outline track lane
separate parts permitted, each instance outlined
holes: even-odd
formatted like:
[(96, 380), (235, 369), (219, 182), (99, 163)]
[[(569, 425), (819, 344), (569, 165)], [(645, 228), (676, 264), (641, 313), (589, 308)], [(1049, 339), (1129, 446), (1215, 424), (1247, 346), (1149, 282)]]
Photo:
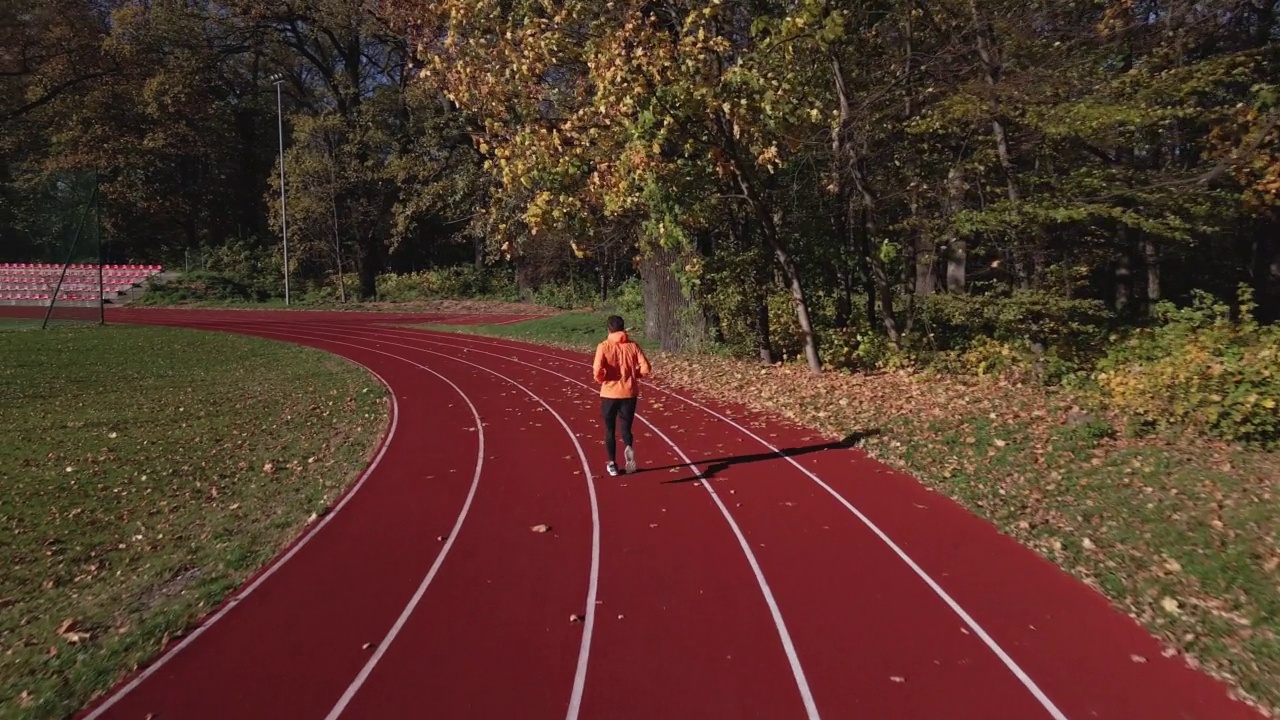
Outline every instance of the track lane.
[[(753, 581), (732, 558), (746, 550), (752, 566), (756, 562), (748, 547), (736, 548), (734, 539), (719, 534), (724, 526), (701, 500), (675, 504), (667, 491), (654, 487), (647, 495), (650, 507), (637, 509), (634, 492), (618, 493), (611, 498), (620, 502), (605, 528), (620, 522), (632, 531), (606, 540), (606, 547), (639, 545), (660, 548), (666, 552), (629, 555), (643, 565), (652, 564), (653, 577), (646, 577), (633, 567), (606, 561), (621, 587), (606, 591), (609, 619), (614, 608), (639, 610), (621, 614), (615, 627), (623, 629), (630, 642), (601, 642), (594, 655), (621, 659), (611, 665), (593, 662), (584, 713), (586, 717), (609, 716), (624, 707), (629, 712), (653, 712), (663, 717), (818, 717), (801, 674), (797, 678), (805, 692), (797, 696), (795, 684), (787, 684), (788, 669), (777, 648), (778, 638), (768, 632), (769, 609), (756, 597), (742, 593), (743, 584)], [(547, 386), (544, 397), (558, 398), (567, 416), (572, 411), (577, 427), (597, 421), (599, 399), (572, 382), (548, 383), (544, 373), (521, 366), (500, 371), (505, 376), (518, 375), (531, 386)], [(317, 331), (329, 337), (353, 339), (402, 352), (415, 346), (394, 341), (367, 327)], [(692, 553), (709, 545), (714, 552), (701, 554), (701, 567), (687, 574), (672, 574), (672, 564), (686, 564)], [(693, 535), (688, 545), (672, 544), (670, 531), (655, 532), (655, 526), (665, 528), (670, 524)], [(691, 581), (697, 589), (671, 595), (656, 589), (679, 580)], [(677, 463), (688, 460), (678, 448), (671, 447), (669, 456)], [(440, 357), (441, 351), (418, 347), (419, 352)], [(655, 681), (662, 682), (663, 693), (653, 693)], [(748, 613), (724, 612), (745, 605)], [(725, 578), (725, 564), (738, 571)], [(658, 447), (667, 440), (654, 437), (653, 446)], [(720, 637), (708, 636), (707, 630), (720, 630)], [(693, 510), (695, 521), (681, 520)], [(705, 592), (719, 585), (719, 593)], [(653, 520), (645, 530), (642, 520)]]
[[(830, 494), (874, 520), (959, 605), (1026, 674), (1062, 714), (1069, 717), (1229, 719), (1254, 720), (1263, 717), (1256, 709), (1230, 698), (1223, 684), (1178, 659), (1163, 656), (1160, 644), (1132, 619), (1116, 611), (1105, 598), (947, 498), (869, 458), (861, 451), (840, 452), (812, 451), (824, 443), (814, 432), (741, 408), (708, 401), (695, 401), (657, 386), (668, 414), (679, 414), (683, 431), (724, 438), (725, 429), (734, 431), (735, 440), (717, 443), (712, 456), (736, 458), (726, 477), (752, 465), (785, 463), (830, 487)], [(419, 333), (502, 354), (525, 353), (550, 368), (572, 371), (589, 367), (589, 357), (516, 342), (478, 340), (471, 336), (396, 328), (392, 334)], [(785, 459), (775, 455), (778, 447), (800, 449), (800, 454)], [(696, 430), (682, 418), (704, 416)]]
[[(733, 485), (724, 486), (725, 477), (711, 480), (721, 496), (733, 489), (734, 511), (773, 586), (813, 682), (821, 710), (837, 718), (858, 712), (887, 717), (929, 717), (943, 712), (955, 717), (1044, 717), (1047, 711), (1000, 667), (975, 637), (968, 635), (891, 553), (885, 553), (873, 535), (845, 521), (844, 513), (791, 473), (778, 457), (771, 468), (767, 459), (735, 472)], [(707, 433), (683, 417), (667, 431), (682, 438), (679, 443), (706, 458), (725, 454), (722, 448), (699, 447)], [(697, 478), (685, 471), (678, 477), (647, 482), (665, 485), (668, 496), (685, 489), (696, 493)], [(853, 560), (839, 558), (841, 546), (861, 549)], [(909, 674), (914, 678), (911, 689), (893, 692)], [(502, 358), (500, 354), (473, 348), (470, 353)], [(874, 578), (874, 590), (867, 592), (867, 578)], [(368, 329), (350, 328), (352, 333), (371, 333)], [(550, 374), (555, 370), (529, 365)], [(419, 342), (447, 344), (425, 338)], [(799, 504), (805, 510), (788, 511)], [(805, 525), (795, 526), (797, 515)], [(633, 482), (645, 482), (641, 474)]]
[[(595, 560), (588, 539), (596, 532), (593, 517), (574, 496), (584, 487), (584, 458), (549, 458), (538, 452), (563, 446), (571, 454), (575, 448), (571, 429), (553, 420), (554, 411), (527, 397), (524, 407), (512, 399), (522, 391), (493, 381), (490, 371), (443, 354), (434, 354), (434, 364), (465, 388), (481, 411), (484, 428), (504, 427), (513, 414), (529, 418), (521, 437), (491, 444), (486, 459), (485, 491), (479, 494), (467, 526), (431, 590), (410, 603), (377, 663), (369, 663), (327, 717), (402, 717), (407, 709), (425, 703), (444, 717), (496, 717), (555, 718), (576, 716), (576, 698), (585, 666), (594, 609), (586, 569)], [(372, 341), (345, 343), (340, 336), (313, 328), (294, 329), (263, 324), (254, 331), (279, 339), (315, 341), (385, 353), (419, 366), (430, 360), (399, 355), (391, 344)], [(540, 542), (530, 529), (534, 516), (556, 523), (556, 541)], [(524, 460), (533, 453), (539, 456), (539, 475), (561, 480), (548, 483), (530, 482)], [(484, 692), (485, 678), (496, 673), (506, 677), (502, 692)], [(587, 617), (583, 625), (569, 624), (567, 615), (575, 610)]]
[[(347, 494), (340, 509), (326, 516), (323, 528), (308, 535), (268, 565), (270, 576), (234, 595), (223, 608), (200, 624), (198, 640), (169, 649), (143, 671), (89, 706), (84, 714), (88, 718), (180, 717), (184, 719), (323, 716), (369, 655), (363, 645), (380, 638), (441, 548), (434, 536), (454, 525), (472, 481), (470, 470), (478, 462), (474, 420), (460, 402), (456, 409), (429, 413), (402, 402), (416, 393), (442, 395), (453, 391), (438, 378), (373, 353), (353, 352), (347, 356), (379, 373), (396, 397), (398, 434), (387, 439), (380, 462), (370, 469), (359, 491)], [(403, 442), (405, 427), (426, 429), (438, 439), (439, 462), (467, 469), (448, 482), (423, 483), (409, 443)], [(327, 350), (329, 342), (312, 345)]]
[[(1226, 701), (1222, 686), (1203, 675), (1184, 668), (1180, 662), (1157, 657), (1158, 646), (1140, 627), (1114, 612), (1105, 600), (941, 496), (930, 492), (911, 479), (866, 460), (857, 452), (815, 452), (785, 460), (779, 475), (798, 472), (796, 465), (818, 476), (842, 498), (855, 503), (923, 567), (1003, 645), (1071, 717), (1180, 718), (1261, 718), (1242, 704)], [(818, 442), (811, 433), (729, 405), (701, 401), (705, 408), (689, 404), (681, 408), (666, 399), (662, 401), (682, 418), (678, 423), (689, 433), (684, 414), (718, 413), (692, 434), (713, 437), (708, 455), (716, 457), (771, 454), (770, 447), (807, 447)], [(425, 333), (506, 353), (518, 352), (566, 373), (586, 375), (582, 356), (509, 342), (493, 343), (450, 334)], [(766, 461), (732, 462), (712, 484), (739, 483), (743, 469)], [(601, 624), (591, 690), (609, 665), (603, 662), (605, 623)], [(813, 531), (810, 517), (801, 525), (783, 524), (790, 532)], [(1126, 653), (1135, 648), (1145, 653), (1147, 663), (1134, 663)], [(725, 423), (734, 420), (759, 436), (753, 439)], [(902, 688), (918, 691), (917, 676), (905, 676)], [(894, 717), (925, 717), (918, 710), (900, 711)], [(381, 324), (387, 318), (378, 316), (359, 326), (363, 328)], [(610, 494), (605, 488), (601, 496), (602, 512)], [(652, 459), (649, 442), (645, 441), (645, 459)], [(862, 707), (858, 716), (878, 716)], [(846, 653), (861, 649), (845, 643)], [(825, 492), (810, 495), (817, 503)], [(672, 433), (684, 445), (683, 435)], [(601, 572), (608, 577), (608, 562)]]

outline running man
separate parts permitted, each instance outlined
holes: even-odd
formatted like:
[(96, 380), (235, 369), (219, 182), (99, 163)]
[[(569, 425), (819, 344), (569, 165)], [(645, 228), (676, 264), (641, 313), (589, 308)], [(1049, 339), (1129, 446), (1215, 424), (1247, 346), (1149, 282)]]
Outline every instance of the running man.
[(607, 319), (609, 333), (607, 339), (597, 346), (593, 363), (593, 378), (601, 384), (602, 412), (605, 424), (605, 447), (608, 458), (607, 471), (611, 476), (619, 475), (616, 459), (616, 443), (615, 436), (617, 420), (621, 419), (621, 434), (624, 446), (624, 459), (627, 473), (635, 473), (636, 465), (633, 444), (632, 426), (639, 393), (639, 379), (651, 375), (651, 365), (640, 347), (628, 338), (622, 317), (615, 315)]

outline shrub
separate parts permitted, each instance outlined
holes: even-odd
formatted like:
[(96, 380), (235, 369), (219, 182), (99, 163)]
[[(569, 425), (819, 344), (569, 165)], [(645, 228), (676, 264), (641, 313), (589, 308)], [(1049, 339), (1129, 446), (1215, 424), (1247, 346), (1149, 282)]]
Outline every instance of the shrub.
[(387, 273), (377, 277), (378, 297), (385, 301), (397, 302), (427, 299), (515, 299), (514, 280), (509, 273), (495, 269), (478, 269), (471, 265), (459, 265), (408, 273)]
[(626, 317), (642, 317), (645, 310), (642, 284), (637, 277), (630, 277), (614, 290), (609, 304), (620, 314)]
[(447, 267), (426, 271), (426, 291), (428, 295), (439, 298), (460, 299), (470, 299), (493, 298), (510, 299), (515, 296), (514, 278), (511, 273), (496, 269), (478, 269), (472, 264)]
[(1112, 316), (1101, 301), (1066, 298), (1054, 293), (1037, 290), (1019, 290), (1007, 295), (962, 295), (936, 294), (923, 299), (921, 310), (924, 328), (939, 350), (991, 352), (991, 347), (982, 347), (994, 340), (1013, 348), (1025, 348), (1029, 351), (1033, 343), (1042, 343), (1046, 353), (1069, 362), (1089, 362), (1099, 356)]
[(255, 288), (242, 279), (226, 274), (207, 271), (195, 271), (186, 273), (163, 285), (155, 286), (141, 297), (140, 302), (144, 304), (161, 304), (185, 302), (216, 301), (220, 302), (235, 301), (262, 301), (268, 299), (269, 295), (259, 288)]
[(378, 298), (385, 301), (398, 302), (423, 299), (427, 297), (429, 285), (429, 277), (427, 271), (408, 273), (387, 273), (380, 275), (376, 278), (376, 286)]
[(333, 274), (325, 278), (310, 282), (306, 287), (303, 302), (313, 304), (331, 304), (340, 302), (344, 297), (340, 290), (345, 289), (345, 300), (350, 303), (357, 300), (359, 285), (359, 277), (353, 273), (345, 273), (342, 278), (342, 289), (339, 283), (338, 276)]
[[(283, 297), (283, 258), (278, 246), (271, 244), (260, 244), (257, 238), (232, 239), (224, 244), (203, 249), (204, 268), (211, 274), (221, 276), (247, 288), (248, 296), (244, 299), (263, 300), (273, 297)], [(300, 279), (295, 271), (294, 280)], [(229, 298), (209, 298), (214, 299), (233, 299)], [(296, 271), (296, 259), (293, 265)]]
[(1240, 320), (1232, 321), (1229, 307), (1205, 293), (1197, 292), (1191, 307), (1178, 309), (1165, 302), (1157, 308), (1158, 326), (1136, 331), (1129, 339), (1116, 344), (1098, 366), (1097, 381), (1107, 403), (1130, 418), (1131, 425), (1155, 427), (1180, 426), (1228, 440), (1274, 444), (1280, 435), (1280, 326), (1260, 326), (1254, 318), (1251, 290), (1240, 288)]
[(531, 298), (536, 304), (563, 309), (576, 309), (591, 305), (597, 298), (597, 290), (594, 279), (579, 277), (563, 281), (545, 283), (533, 289)]

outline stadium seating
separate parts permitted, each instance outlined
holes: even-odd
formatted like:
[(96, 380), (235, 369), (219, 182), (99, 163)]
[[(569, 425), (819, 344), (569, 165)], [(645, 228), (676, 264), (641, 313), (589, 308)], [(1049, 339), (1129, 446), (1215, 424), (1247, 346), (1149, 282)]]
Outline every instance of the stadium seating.
[[(58, 282), (62, 272), (62, 264), (0, 263), (0, 302), (11, 304), (48, 303), (57, 287), (59, 301), (74, 302), (98, 302), (99, 265), (75, 264), (68, 266), (60, 288)], [(161, 265), (101, 265), (101, 279), (103, 296), (108, 300), (130, 290), (163, 270)]]

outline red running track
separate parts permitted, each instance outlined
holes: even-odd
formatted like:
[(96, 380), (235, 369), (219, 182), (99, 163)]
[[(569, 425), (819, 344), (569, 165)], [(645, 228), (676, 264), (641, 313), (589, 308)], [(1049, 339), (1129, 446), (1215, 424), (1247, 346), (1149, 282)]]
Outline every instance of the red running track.
[(448, 319), (383, 314), (120, 310), (111, 319), (243, 333), (321, 348), (365, 365), (387, 384), (395, 401), (391, 427), (377, 456), (337, 506), (190, 634), (80, 713), (83, 718), (796, 718), (975, 719), (1068, 718), (1229, 720), (1264, 717), (1177, 658), (1164, 658), (1159, 643), (1093, 591), (940, 495), (853, 450), (833, 446), (801, 429), (734, 407), (647, 388), (636, 429), (642, 472), (622, 478), (603, 476), (597, 402), (586, 356), (515, 343), (393, 327), (388, 323)]

